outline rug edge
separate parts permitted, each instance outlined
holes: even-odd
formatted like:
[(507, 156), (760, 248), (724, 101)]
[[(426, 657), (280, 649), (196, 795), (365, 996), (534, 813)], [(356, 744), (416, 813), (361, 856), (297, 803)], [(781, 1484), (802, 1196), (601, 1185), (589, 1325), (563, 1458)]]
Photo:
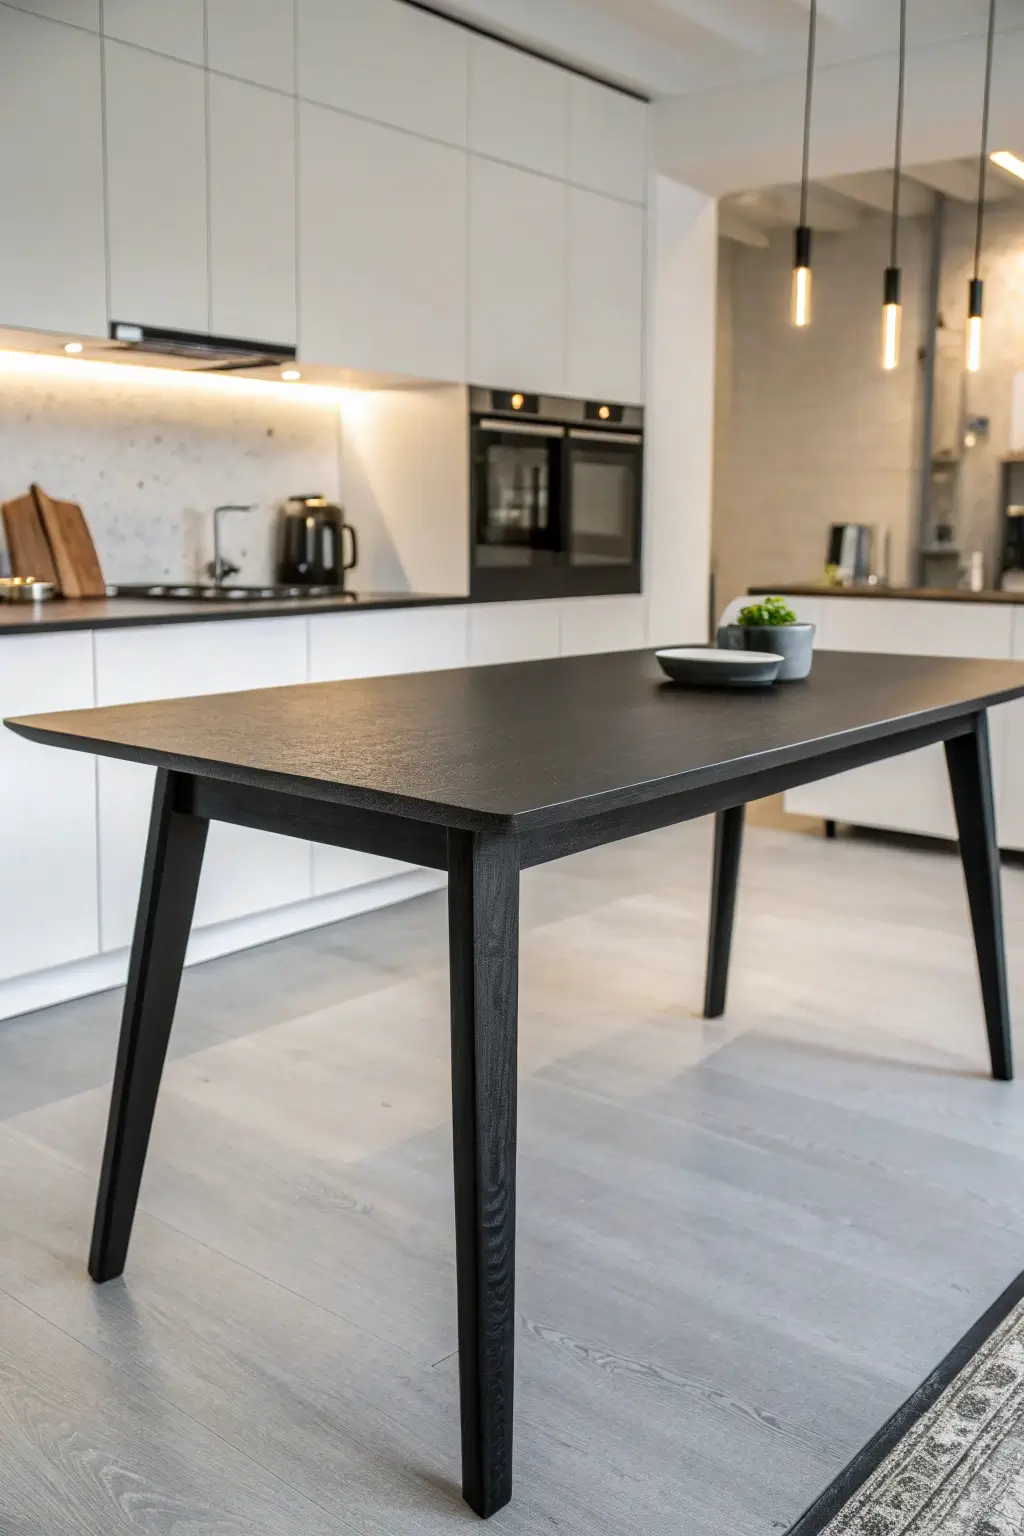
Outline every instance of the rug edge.
[(783, 1535), (788, 1536), (818, 1536), (858, 1491), (905, 1435), (935, 1402), (1024, 1297), (1024, 1272), (1020, 1272), (980, 1318), (973, 1324), (936, 1367)]

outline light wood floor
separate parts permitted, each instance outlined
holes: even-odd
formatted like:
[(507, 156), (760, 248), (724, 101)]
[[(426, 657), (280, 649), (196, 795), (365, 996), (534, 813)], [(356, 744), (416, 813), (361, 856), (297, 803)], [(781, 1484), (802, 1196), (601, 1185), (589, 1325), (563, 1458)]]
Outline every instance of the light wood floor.
[[(763, 1536), (784, 1530), (1024, 1264), (1024, 1090), (990, 1082), (958, 864), (951, 855), (753, 826), (748, 833), (729, 1016), (713, 1026), (699, 1020), (710, 828), (701, 823), (579, 856), (525, 877), (522, 996), (516, 1495), (491, 1530), (541, 1536)], [(467, 1531), (477, 1523), (459, 1499), (444, 899), (433, 897), (192, 970), (187, 976), (126, 1278), (97, 1290), (83, 1269), (113, 1054), (118, 998), (111, 994), (0, 1025), (0, 1533), (9, 1536), (310, 1536)], [(1024, 869), (1005, 873), (1013, 990), (1024, 1014)]]

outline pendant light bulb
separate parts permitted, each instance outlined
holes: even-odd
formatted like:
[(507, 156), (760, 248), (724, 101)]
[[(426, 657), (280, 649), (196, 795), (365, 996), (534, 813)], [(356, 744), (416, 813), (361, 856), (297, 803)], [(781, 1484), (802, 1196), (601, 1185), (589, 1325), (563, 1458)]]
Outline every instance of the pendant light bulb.
[(794, 266), (793, 270), (791, 319), (794, 326), (805, 327), (810, 324), (812, 307), (811, 230), (802, 224), (795, 233)]
[(982, 331), (982, 308), (983, 284), (981, 279), (975, 278), (970, 281), (967, 332), (967, 345), (966, 366), (968, 371), (974, 373), (979, 372), (981, 361)]
[(885, 272), (882, 317), (882, 344), (881, 363), (884, 371), (893, 371), (899, 366), (902, 320), (901, 289), (901, 273), (898, 267), (888, 267)]

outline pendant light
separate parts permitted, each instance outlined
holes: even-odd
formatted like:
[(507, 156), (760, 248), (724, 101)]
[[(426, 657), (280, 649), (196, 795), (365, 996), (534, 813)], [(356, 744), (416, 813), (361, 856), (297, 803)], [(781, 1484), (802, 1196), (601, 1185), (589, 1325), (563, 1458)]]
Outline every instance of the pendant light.
[(987, 165), (988, 161), (987, 152), (995, 23), (996, 0), (990, 0), (989, 7), (983, 104), (974, 262), (968, 293), (967, 343), (966, 366), (968, 371), (976, 372), (980, 369), (981, 352), (983, 283), (980, 275)]
[(794, 266), (793, 270), (791, 320), (796, 327), (805, 327), (810, 323), (812, 279), (811, 266), (811, 230), (807, 222), (809, 155), (812, 95), (817, 19), (817, 0), (810, 0), (807, 57), (799, 222), (794, 234)]
[(889, 263), (884, 274), (882, 321), (882, 368), (888, 372), (896, 369), (899, 362), (902, 318), (901, 293), (901, 270), (899, 264), (899, 223), (906, 54), (906, 24), (907, 0), (900, 0), (898, 83), (891, 218)]

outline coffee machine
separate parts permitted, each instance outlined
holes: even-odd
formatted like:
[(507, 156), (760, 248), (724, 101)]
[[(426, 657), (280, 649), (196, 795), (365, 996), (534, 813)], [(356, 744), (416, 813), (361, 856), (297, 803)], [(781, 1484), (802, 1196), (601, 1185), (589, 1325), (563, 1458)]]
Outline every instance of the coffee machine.
[(358, 559), (358, 543), (355, 529), (345, 521), (343, 509), (318, 493), (291, 497), (281, 508), (278, 547), (278, 582), (283, 585), (326, 586), (343, 589), (347, 572), (356, 566)]

